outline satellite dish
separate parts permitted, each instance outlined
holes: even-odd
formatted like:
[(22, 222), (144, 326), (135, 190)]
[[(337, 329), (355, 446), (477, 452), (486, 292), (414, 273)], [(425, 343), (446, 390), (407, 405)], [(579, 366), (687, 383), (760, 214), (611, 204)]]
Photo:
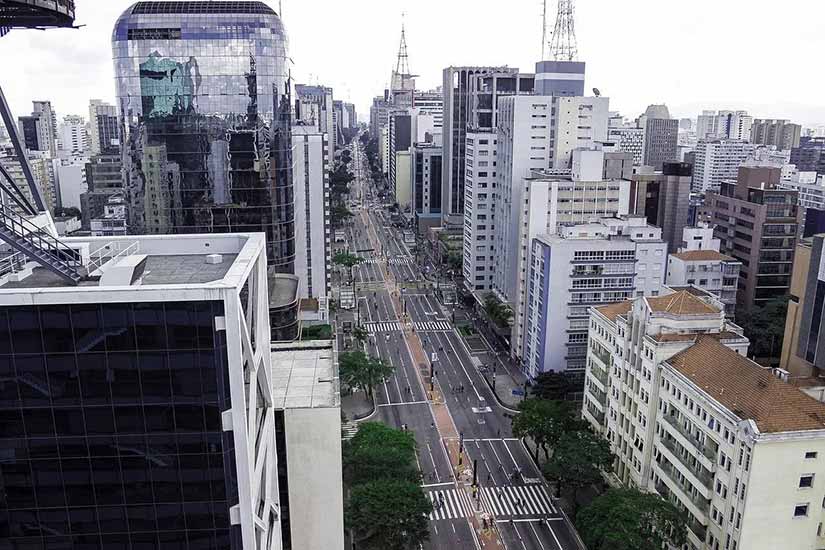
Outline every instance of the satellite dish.
[(596, 97), (600, 97), (601, 93), (599, 89), (597, 88), (593, 88), (593, 92)]

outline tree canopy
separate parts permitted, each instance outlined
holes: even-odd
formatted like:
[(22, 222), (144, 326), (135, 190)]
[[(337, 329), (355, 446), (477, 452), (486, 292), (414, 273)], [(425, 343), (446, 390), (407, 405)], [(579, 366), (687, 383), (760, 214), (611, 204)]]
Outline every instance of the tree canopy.
[(370, 357), (362, 351), (356, 351), (339, 354), (339, 378), (350, 387), (366, 391), (368, 396), (372, 398), (374, 387), (382, 381), (392, 375), (395, 367), (376, 358)]
[(544, 465), (543, 472), (547, 479), (557, 483), (559, 493), (565, 488), (573, 490), (572, 504), (575, 511), (577, 504), (577, 494), (580, 489), (596, 484), (602, 480), (602, 472), (607, 470), (612, 466), (613, 458), (608, 442), (588, 429), (564, 433), (558, 441), (554, 448), (552, 458)]
[(634, 489), (610, 489), (578, 512), (575, 524), (586, 546), (591, 550), (661, 550), (666, 543), (673, 547), (681, 547), (686, 541), (686, 525), (684, 516), (675, 506), (655, 494), (642, 493)]
[(762, 305), (751, 304), (750, 309), (737, 312), (736, 322), (743, 328), (745, 334), (750, 340), (749, 353), (756, 357), (778, 357), (782, 349), (787, 311), (788, 297), (784, 296), (772, 300)]
[(359, 549), (376, 550), (405, 550), (418, 548), (421, 543), (429, 538), (428, 515), (432, 509), (432, 505), (417, 484), (398, 479), (379, 479), (354, 486), (351, 493), (345, 516), (347, 526), (353, 530), (355, 543)]
[(493, 293), (489, 293), (485, 298), (485, 311), (490, 319), (497, 325), (503, 328), (509, 326), (514, 316), (512, 308), (508, 305), (500, 301)]
[(535, 379), (530, 392), (536, 397), (546, 399), (564, 400), (568, 394), (574, 390), (575, 385), (568, 375), (564, 372), (549, 371), (540, 373)]
[(415, 458), (415, 440), (412, 433), (391, 428), (379, 422), (366, 422), (361, 424), (355, 436), (343, 445), (343, 462), (344, 476), (348, 484), (364, 483), (378, 478), (403, 479), (417, 483), (420, 479), (420, 473), (417, 468)]
[(581, 427), (581, 423), (577, 421), (571, 403), (562, 401), (529, 398), (520, 402), (518, 407), (519, 413), (514, 417), (512, 427), (513, 434), (517, 437), (530, 437), (536, 445), (535, 457), (538, 461), (538, 451), (540, 447), (549, 458), (548, 447), (556, 444), (566, 432), (572, 431)]

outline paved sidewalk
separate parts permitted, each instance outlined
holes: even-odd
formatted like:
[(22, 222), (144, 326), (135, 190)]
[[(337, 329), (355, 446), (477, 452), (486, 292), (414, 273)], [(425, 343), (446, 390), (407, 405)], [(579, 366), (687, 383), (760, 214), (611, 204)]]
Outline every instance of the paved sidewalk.
[(375, 407), (372, 401), (366, 395), (363, 391), (356, 390), (351, 393), (346, 394), (342, 393), (341, 398), (341, 408), (347, 419), (353, 421), (359, 421), (369, 416), (375, 411)]

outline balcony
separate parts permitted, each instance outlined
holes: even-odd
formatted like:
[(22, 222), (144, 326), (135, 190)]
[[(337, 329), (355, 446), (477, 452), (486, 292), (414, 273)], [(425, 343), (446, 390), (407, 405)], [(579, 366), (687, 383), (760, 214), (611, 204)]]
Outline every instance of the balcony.
[(663, 417), (665, 421), (687, 440), (690, 444), (697, 448), (701, 453), (713, 463), (715, 462), (719, 445), (714, 442), (707, 443), (703, 443), (693, 434), (689, 431), (672, 415), (664, 415)]
[(680, 447), (675, 440), (664, 438), (658, 439), (682, 465), (703, 485), (708, 489), (712, 489), (713, 479), (713, 474), (709, 472), (698, 463), (692, 465), (690, 459), (684, 456), (685, 449)]
[[(698, 540), (698, 542), (704, 543), (707, 531), (707, 527), (698, 521), (691, 515), (687, 525), (690, 530)], [(657, 482), (655, 485), (655, 489), (659, 495), (666, 500), (676, 505), (680, 504), (677, 496), (669, 490), (665, 484), (661, 482)]]
[(606, 390), (608, 382), (608, 375), (607, 371), (597, 366), (593, 365), (590, 370), (590, 372), (594, 378), (596, 378), (601, 384), (602, 388)]
[(590, 346), (593, 353), (602, 363), (608, 369), (611, 365), (611, 360), (610, 353), (606, 350), (602, 348), (595, 346)]
[(606, 403), (607, 399), (606, 393), (600, 390), (596, 387), (591, 385), (587, 389), (588, 393), (589, 393), (594, 397), (598, 404), (603, 407)]
[(678, 497), (688, 504), (696, 509), (690, 511), (697, 516), (706, 516), (709, 507), (710, 501), (698, 494), (694, 494), (694, 489), (688, 482), (680, 482), (677, 470), (665, 460), (660, 459), (656, 463), (658, 468), (680, 493)]
[(584, 411), (596, 421), (599, 426), (603, 426), (605, 417), (604, 413), (599, 411), (588, 403), (584, 406)]

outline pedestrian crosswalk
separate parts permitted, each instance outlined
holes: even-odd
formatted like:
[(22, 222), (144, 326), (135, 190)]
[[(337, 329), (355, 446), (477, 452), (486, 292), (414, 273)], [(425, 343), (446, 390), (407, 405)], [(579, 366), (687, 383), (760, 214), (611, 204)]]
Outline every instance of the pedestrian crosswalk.
[[(386, 260), (389, 265), (410, 265), (413, 261), (409, 258), (405, 257), (393, 257)], [(383, 258), (378, 258), (370, 257), (372, 258), (367, 258), (362, 261), (361, 264), (382, 264), (386, 261)]]
[(492, 513), (498, 518), (516, 516), (537, 516), (555, 514), (555, 509), (545, 487), (540, 484), (530, 484), (532, 485), (496, 487), (482, 487), (482, 498)]
[(348, 440), (353, 438), (356, 434), (358, 430), (358, 425), (354, 422), (349, 421), (342, 423), (342, 440)]
[(435, 520), (454, 519), (467, 517), (472, 510), (468, 495), (464, 491), (460, 491), (454, 489), (429, 491), (427, 495), (433, 506), (433, 510), (429, 516), (430, 521)]
[[(417, 322), (413, 323), (414, 330), (423, 332), (442, 331), (451, 331), (453, 327), (448, 321), (428, 321), (426, 322)], [(378, 332), (391, 332), (398, 331), (403, 329), (403, 324), (398, 321), (389, 321), (385, 322), (374, 322), (365, 324), (366, 329), (369, 333), (374, 334)]]

